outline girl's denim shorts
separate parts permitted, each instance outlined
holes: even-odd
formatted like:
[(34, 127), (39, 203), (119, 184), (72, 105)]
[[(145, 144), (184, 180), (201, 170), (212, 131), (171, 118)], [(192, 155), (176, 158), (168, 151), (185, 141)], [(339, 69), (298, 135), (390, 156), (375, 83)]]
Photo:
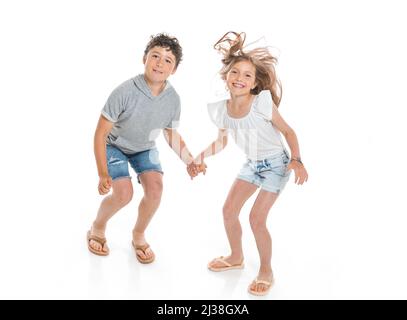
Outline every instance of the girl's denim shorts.
[(109, 174), (112, 179), (113, 180), (121, 178), (131, 178), (129, 173), (128, 162), (137, 174), (138, 181), (140, 184), (139, 176), (143, 173), (150, 171), (155, 171), (163, 174), (159, 158), (159, 154), (157, 149), (155, 148), (143, 151), (133, 154), (126, 154), (117, 148), (110, 145), (106, 145), (106, 151), (108, 171)]
[(281, 151), (283, 152), (263, 160), (248, 160), (243, 166), (237, 178), (246, 181), (255, 185), (266, 191), (279, 194), (284, 188), (290, 176), (290, 171), (287, 171), (287, 167), (289, 163), (289, 158), (286, 151)]

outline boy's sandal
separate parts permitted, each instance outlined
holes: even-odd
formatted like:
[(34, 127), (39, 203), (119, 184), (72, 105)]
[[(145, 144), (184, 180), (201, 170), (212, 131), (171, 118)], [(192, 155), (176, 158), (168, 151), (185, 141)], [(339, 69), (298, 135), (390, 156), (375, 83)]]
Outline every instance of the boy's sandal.
[[(229, 270), (238, 269), (243, 269), (244, 265), (243, 261), (239, 264), (232, 265), (224, 259), (226, 258), (222, 256), (217, 258), (216, 258), (209, 263), (208, 265), (208, 269), (215, 272), (225, 271)], [(223, 264), (223, 266), (218, 266), (216, 267), (211, 264), (214, 264), (215, 262), (219, 262)]]
[[(103, 246), (104, 246), (106, 242), (106, 238), (104, 236), (103, 238), (93, 235), (91, 235), (91, 231), (89, 230), (87, 233), (87, 243), (89, 251), (90, 251), (95, 254), (101, 256), (107, 256), (109, 253), (109, 248), (107, 251), (103, 251)], [(90, 244), (90, 241), (92, 240), (100, 244), (102, 248), (99, 250), (94, 249)]]
[(139, 250), (143, 252), (146, 256), (146, 251), (150, 246), (149, 244), (139, 245), (135, 245), (133, 241), (132, 240), (132, 244), (136, 252), (136, 257), (139, 262), (143, 264), (147, 264), (152, 263), (155, 259), (155, 255), (152, 251), (153, 255), (149, 258), (143, 258), (138, 254), (137, 250)]
[[(274, 281), (273, 277), (271, 281), (259, 280), (257, 278), (249, 285), (248, 290), (248, 292), (254, 295), (259, 296), (263, 296), (268, 294), (274, 282)], [(254, 290), (259, 288), (256, 286), (259, 284), (262, 284), (266, 286), (265, 290), (260, 291)], [(255, 289), (253, 289), (251, 288), (253, 284), (255, 285)]]

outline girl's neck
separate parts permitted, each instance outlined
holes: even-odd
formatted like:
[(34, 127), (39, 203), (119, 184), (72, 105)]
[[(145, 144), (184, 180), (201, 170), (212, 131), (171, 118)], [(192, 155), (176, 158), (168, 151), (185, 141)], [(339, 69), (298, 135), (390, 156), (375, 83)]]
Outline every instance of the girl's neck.
[(251, 94), (246, 94), (248, 95), (243, 95), (239, 96), (231, 95), (231, 100), (230, 98), (229, 103), (230, 107), (238, 109), (239, 108), (247, 108), (252, 102), (255, 96)]

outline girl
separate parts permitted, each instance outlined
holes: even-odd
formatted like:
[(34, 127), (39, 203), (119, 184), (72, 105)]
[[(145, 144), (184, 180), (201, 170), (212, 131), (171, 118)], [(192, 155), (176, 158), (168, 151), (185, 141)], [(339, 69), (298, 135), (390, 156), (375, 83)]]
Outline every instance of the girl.
[[(250, 223), (256, 242), (260, 257), (260, 268), (257, 276), (247, 289), (254, 295), (264, 295), (268, 293), (273, 279), (271, 264), (271, 238), (266, 226), (266, 222), (269, 211), (287, 182), (291, 171), (295, 172), (295, 183), (302, 185), (307, 180), (308, 174), (301, 160), (298, 142), (295, 132), (284, 120), (277, 109), (281, 100), (281, 85), (276, 77), (274, 65), (277, 61), (266, 48), (258, 48), (247, 52), (243, 50), (246, 33), (227, 32), (213, 47), (223, 55), (221, 77), (225, 81), (230, 94), (230, 99), (209, 104), (208, 109), (212, 119), (219, 129), (218, 138), (196, 158), (195, 163), (202, 163), (201, 170), (205, 170), (204, 158), (217, 153), (226, 147), (228, 131), (230, 132), (238, 146), (244, 150), (248, 159), (231, 187), (223, 208), (224, 223), (231, 250), (230, 256), (216, 258), (207, 265), (211, 271), (222, 271), (243, 268), (243, 254), (241, 241), (242, 231), (238, 216), (243, 205), (255, 192), (257, 188), (261, 189), (250, 212)], [(280, 132), (283, 134), (291, 150), (291, 159), (280, 138)]]

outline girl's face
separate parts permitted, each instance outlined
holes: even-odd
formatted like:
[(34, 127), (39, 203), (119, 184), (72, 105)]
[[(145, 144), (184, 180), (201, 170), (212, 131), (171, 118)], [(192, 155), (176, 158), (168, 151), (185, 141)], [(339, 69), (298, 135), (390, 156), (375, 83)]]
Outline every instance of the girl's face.
[(149, 81), (156, 82), (162, 82), (166, 80), (171, 74), (175, 73), (176, 69), (175, 67), (176, 59), (172, 52), (168, 49), (157, 46), (151, 49), (143, 59), (145, 67), (145, 74)]
[(241, 61), (234, 64), (226, 76), (226, 83), (228, 88), (232, 94), (237, 95), (245, 95), (250, 94), (250, 90), (256, 87), (256, 77), (255, 79), (256, 71), (255, 67), (250, 61), (244, 60), (246, 61)]

